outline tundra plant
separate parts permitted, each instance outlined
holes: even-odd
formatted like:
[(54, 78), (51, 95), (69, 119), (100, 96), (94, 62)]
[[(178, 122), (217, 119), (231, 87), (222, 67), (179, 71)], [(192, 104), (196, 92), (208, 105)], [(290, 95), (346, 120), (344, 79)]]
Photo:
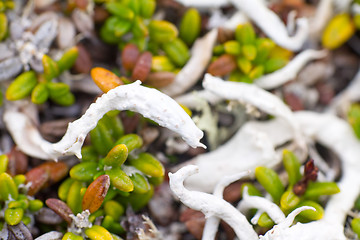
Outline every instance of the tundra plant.
[(265, 74), (271, 73), (281, 68), (286, 65), (293, 53), (278, 46), (270, 39), (257, 37), (251, 23), (244, 24), (238, 25), (235, 31), (235, 39), (227, 41), (214, 47), (213, 52), (215, 56), (207, 71), (214, 76), (224, 76), (230, 74), (229, 79), (230, 81), (234, 81), (252, 83), (254, 79), (258, 78)]
[(0, 158), (0, 225), (0, 238), (1, 236), (1, 230), (7, 226), (5, 225), (16, 225), (22, 222), (26, 225), (34, 224), (33, 214), (42, 208), (43, 204), (40, 200), (28, 195), (29, 184), (25, 185), (26, 179), (25, 175), (20, 174), (13, 177), (5, 172), (7, 168), (8, 162), (8, 157), (5, 155), (1, 155)]
[(31, 101), (36, 104), (41, 104), (45, 102), (50, 98), (54, 102), (60, 105), (67, 106), (74, 104), (75, 99), (74, 95), (70, 92), (70, 88), (67, 84), (59, 82), (51, 82), (63, 72), (71, 68), (75, 62), (79, 52), (75, 46), (64, 53), (62, 57), (56, 62), (47, 55), (43, 55), (42, 62), (44, 70), (44, 74), (38, 74), (32, 70), (22, 73), (11, 83), (6, 92), (6, 98), (10, 101), (14, 101), (22, 99), (31, 95)]
[[(298, 215), (297, 220), (301, 222), (306, 222), (314, 220), (318, 220), (322, 218), (324, 212), (323, 208), (320, 204), (320, 197), (324, 195), (331, 195), (340, 192), (340, 190), (335, 182), (316, 182), (318, 169), (314, 166), (314, 162), (312, 159), (305, 164), (303, 176), (300, 172), (300, 163), (296, 156), (291, 152), (287, 150), (284, 150), (283, 155), (283, 164), (288, 176), (288, 186), (285, 188), (278, 174), (273, 170), (266, 167), (260, 166), (255, 169), (255, 175), (256, 179), (268, 193), (275, 204), (277, 204), (286, 215), (293, 211), (295, 209), (302, 206), (310, 206), (316, 209), (316, 212), (310, 211), (303, 211)], [(255, 216), (252, 222), (253, 224), (257, 223), (260, 227), (272, 227), (274, 224), (274, 220), (265, 213), (258, 212), (256, 218)], [(248, 184), (244, 184), (242, 188), (246, 187), (249, 195), (261, 196), (260, 192), (254, 185)], [(242, 209), (241, 203), (239, 208)]]

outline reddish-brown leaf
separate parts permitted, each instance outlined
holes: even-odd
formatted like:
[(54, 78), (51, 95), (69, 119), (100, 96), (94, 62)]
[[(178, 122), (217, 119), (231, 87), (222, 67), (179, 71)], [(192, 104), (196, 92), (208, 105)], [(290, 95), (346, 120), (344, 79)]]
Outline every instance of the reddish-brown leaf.
[(7, 166), (7, 171), (10, 175), (14, 176), (18, 174), (23, 174), (27, 171), (28, 165), (28, 157), (23, 153), (15, 147), (13, 147), (9, 153), (7, 155), (9, 159), (8, 168)]
[(121, 54), (122, 65), (127, 71), (131, 71), (134, 68), (138, 58), (139, 58), (140, 54), (140, 52), (136, 45), (134, 44), (128, 43), (124, 48)]
[(68, 174), (69, 168), (64, 162), (47, 162), (38, 166), (38, 168), (42, 168), (49, 173), (50, 177), (49, 178), (49, 182), (47, 183), (52, 184), (58, 182), (62, 179)]
[(104, 200), (110, 185), (110, 177), (107, 175), (101, 175), (95, 180), (90, 184), (85, 193), (82, 202), (82, 209), (85, 210), (87, 209), (92, 213), (99, 209)]
[(131, 78), (133, 81), (138, 80), (142, 81), (143, 82), (146, 80), (150, 72), (152, 63), (152, 55), (150, 52), (146, 51), (139, 56), (134, 67)]
[(66, 203), (58, 199), (52, 198), (48, 198), (45, 203), (51, 209), (57, 214), (61, 217), (69, 224), (71, 224), (72, 220), (69, 215), (73, 213)]
[(77, 46), (79, 55), (78, 56), (74, 65), (75, 72), (82, 73), (88, 74), (90, 72), (92, 65), (92, 60), (90, 54), (86, 48), (83, 45), (79, 44)]
[(149, 73), (148, 77), (146, 81), (146, 84), (153, 86), (151, 87), (159, 88), (164, 87), (170, 84), (175, 80), (176, 74), (172, 72), (167, 72), (163, 71), (165, 72), (153, 72)]
[(30, 186), (27, 194), (31, 196), (35, 195), (35, 194), (43, 188), (47, 183), (50, 177), (50, 175), (45, 169), (37, 167), (32, 169), (28, 172), (25, 174), (27, 183), (31, 182), (31, 186)]
[(212, 62), (208, 68), (207, 72), (215, 76), (224, 76), (235, 70), (237, 66), (235, 57), (229, 54), (225, 54), (221, 56), (213, 62)]

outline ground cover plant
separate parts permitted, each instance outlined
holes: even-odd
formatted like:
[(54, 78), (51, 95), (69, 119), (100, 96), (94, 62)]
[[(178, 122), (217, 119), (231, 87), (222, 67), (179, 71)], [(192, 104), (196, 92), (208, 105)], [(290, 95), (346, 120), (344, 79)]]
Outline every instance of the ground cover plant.
[(62, 240), (101, 239), (106, 240), (129, 239), (149, 240), (170, 239), (360, 239), (360, 182), (359, 173), (360, 139), (359, 2), (350, 0), (228, 0), (206, 1), (168, 0), (27, 0), (0, 0), (0, 115), (0, 240)]

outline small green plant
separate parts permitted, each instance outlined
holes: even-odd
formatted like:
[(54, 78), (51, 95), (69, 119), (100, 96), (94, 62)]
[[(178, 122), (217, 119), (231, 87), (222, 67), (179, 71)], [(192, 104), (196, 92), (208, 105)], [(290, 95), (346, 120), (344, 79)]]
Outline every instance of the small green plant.
[[(164, 167), (155, 157), (148, 153), (140, 152), (143, 142), (140, 136), (133, 134), (124, 134), (123, 128), (122, 124), (117, 115), (117, 111), (106, 113), (95, 128), (90, 132), (91, 144), (82, 148), (82, 161), (70, 169), (70, 178), (66, 179), (60, 186), (58, 192), (59, 199), (63, 200), (75, 215), (85, 210), (90, 210), (89, 222), (94, 222), (97, 217), (104, 216), (101, 225), (111, 232), (117, 234), (122, 234), (124, 231), (119, 222), (125, 208), (129, 205), (136, 211), (145, 206), (152, 196), (154, 192), (154, 187), (162, 182), (164, 174)], [(100, 177), (104, 178), (105, 175), (109, 180), (109, 189), (105, 192), (103, 201), (95, 207), (90, 207), (89, 200), (84, 199), (94, 199), (97, 191), (89, 190), (93, 184), (101, 186), (95, 183)]]
[[(286, 215), (293, 211), (295, 209), (302, 206), (309, 206), (315, 208), (316, 211), (305, 210), (297, 216), (297, 221), (302, 222), (307, 222), (321, 219), (323, 216), (324, 210), (319, 199), (322, 195), (332, 195), (341, 192), (335, 182), (316, 182), (318, 169), (314, 165), (313, 160), (308, 161), (305, 165), (304, 170), (304, 174), (300, 174), (300, 163), (296, 156), (291, 152), (287, 150), (284, 150), (283, 155), (283, 164), (288, 176), (288, 185), (284, 186), (278, 174), (273, 170), (269, 168), (260, 166), (256, 168), (255, 173), (256, 179), (271, 197), (274, 203), (276, 203)], [(269, 228), (275, 224), (266, 213), (262, 213), (258, 221), (258, 226)], [(247, 187), (249, 195), (257, 196), (261, 196), (261, 192), (253, 185), (249, 183), (242, 185), (242, 188)]]
[(24, 185), (26, 181), (26, 177), (20, 174), (13, 177), (5, 172), (7, 168), (8, 164), (8, 157), (5, 155), (1, 155), (0, 158), (0, 207), (2, 214), (0, 214), (0, 232), (3, 227), (5, 223), (9, 225), (16, 225), (22, 222), (26, 225), (31, 224), (31, 216), (36, 212), (41, 209), (43, 205), (42, 201), (39, 200), (27, 195), (27, 187)]
[[(174, 78), (177, 72), (183, 67), (190, 57), (190, 53), (188, 47), (193, 43), (200, 33), (201, 17), (196, 9), (190, 9), (185, 13), (180, 25), (180, 30), (173, 24), (164, 20), (151, 20), (157, 3), (153, 0), (136, 0), (134, 1), (115, 1), (106, 3), (105, 6), (111, 15), (105, 22), (101, 29), (100, 34), (101, 38), (107, 43), (114, 44), (118, 44), (119, 48), (122, 52), (122, 64), (128, 75), (133, 80), (148, 81), (148, 84), (157, 87), (161, 87), (165, 84), (169, 84)], [(151, 79), (159, 79), (163, 79), (162, 83), (155, 83)], [(149, 76), (150, 72), (159, 74), (153, 76)], [(192, 24), (193, 28), (187, 28), (188, 24)]]
[(292, 53), (278, 46), (271, 39), (257, 37), (255, 32), (251, 24), (247, 23), (248, 24), (238, 25), (235, 31), (235, 39), (227, 41), (225, 43), (216, 45), (213, 50), (214, 57), (212, 62), (209, 66), (207, 71), (214, 76), (224, 76), (229, 75), (229, 80), (232, 81), (252, 83), (254, 79), (258, 78), (265, 74), (273, 72), (281, 68), (287, 64)]
[(78, 55), (78, 49), (74, 47), (63, 54), (63, 56), (57, 61), (55, 61), (46, 55), (43, 56), (42, 61), (44, 73), (38, 75), (32, 70), (20, 74), (10, 85), (6, 91), (6, 99), (10, 101), (14, 101), (22, 99), (31, 95), (31, 101), (36, 104), (41, 104), (50, 99), (57, 104), (65, 106), (73, 105), (75, 99), (74, 95), (70, 92), (70, 88), (67, 84), (59, 82), (52, 82), (53, 79), (57, 77), (63, 72), (71, 68), (75, 62)]

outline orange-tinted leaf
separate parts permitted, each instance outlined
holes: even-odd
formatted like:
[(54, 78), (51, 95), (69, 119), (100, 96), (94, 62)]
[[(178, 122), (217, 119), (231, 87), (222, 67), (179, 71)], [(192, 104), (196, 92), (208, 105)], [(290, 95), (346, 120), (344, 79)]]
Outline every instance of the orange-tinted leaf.
[(95, 180), (90, 184), (86, 191), (82, 201), (82, 209), (85, 210), (87, 209), (92, 213), (99, 209), (104, 200), (110, 185), (110, 177), (107, 175), (101, 175)]
[(91, 76), (96, 85), (104, 92), (107, 92), (112, 89), (118, 86), (123, 84), (123, 83), (120, 79), (120, 78), (110, 71), (100, 67), (96, 67), (91, 70)]

